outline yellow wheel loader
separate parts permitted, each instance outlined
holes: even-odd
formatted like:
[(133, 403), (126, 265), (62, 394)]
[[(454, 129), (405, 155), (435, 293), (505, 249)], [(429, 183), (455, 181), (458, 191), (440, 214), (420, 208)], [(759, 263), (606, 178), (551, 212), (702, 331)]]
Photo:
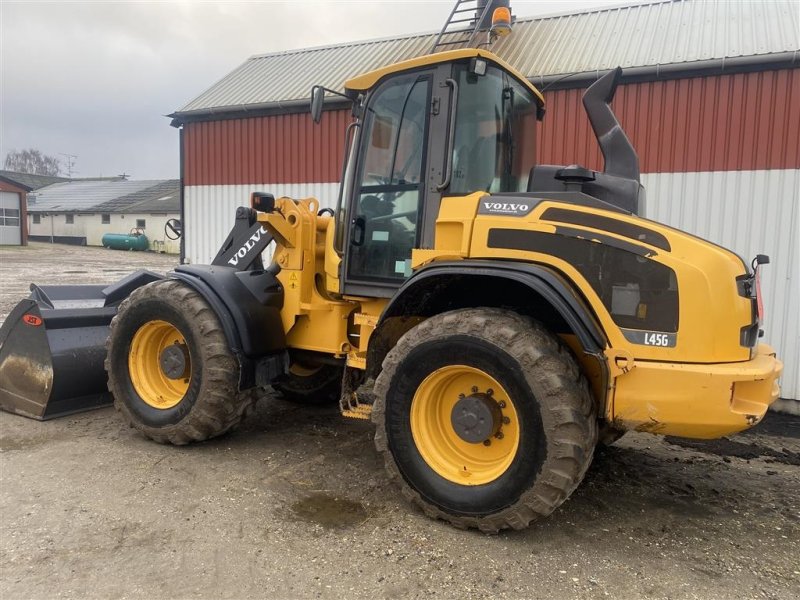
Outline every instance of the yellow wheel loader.
[[(375, 422), (377, 448), (404, 495), (428, 515), (484, 531), (523, 527), (559, 507), (582, 480), (597, 444), (630, 430), (708, 439), (737, 432), (758, 423), (777, 396), (782, 365), (771, 348), (760, 343), (759, 267), (769, 259), (758, 255), (751, 264), (718, 245), (641, 217), (645, 200), (635, 152), (610, 108), (621, 70), (610, 71), (587, 90), (583, 102), (605, 159), (604, 170), (535, 164), (537, 124), (545, 115), (543, 96), (524, 76), (487, 50), (460, 49), (423, 56), (349, 79), (344, 87), (355, 117), (346, 132), (347, 156), (336, 210), (320, 209), (318, 201), (253, 194), (211, 265), (182, 265), (163, 277), (144, 272), (110, 287), (37, 288), (8, 318), (0, 335), (0, 402), (4, 409), (43, 418), (101, 404), (110, 398), (128, 423), (159, 443), (187, 444), (220, 435), (238, 424), (263, 388), (273, 386), (295, 402), (338, 399), (343, 415)], [(326, 89), (312, 89), (311, 117), (320, 121)], [(261, 253), (274, 241), (271, 264), (264, 266)]]

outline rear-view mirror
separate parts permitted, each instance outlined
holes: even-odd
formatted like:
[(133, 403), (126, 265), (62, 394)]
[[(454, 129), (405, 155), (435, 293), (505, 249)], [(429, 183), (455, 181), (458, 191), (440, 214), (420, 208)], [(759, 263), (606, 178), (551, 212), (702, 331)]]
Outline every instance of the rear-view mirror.
[(311, 91), (310, 108), (311, 116), (315, 124), (320, 122), (323, 107), (325, 89), (321, 86), (314, 86)]

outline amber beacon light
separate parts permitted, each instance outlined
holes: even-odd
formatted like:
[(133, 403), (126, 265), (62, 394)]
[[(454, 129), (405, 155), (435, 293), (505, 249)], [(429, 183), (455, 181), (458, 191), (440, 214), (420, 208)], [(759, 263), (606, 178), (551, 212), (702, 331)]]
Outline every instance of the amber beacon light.
[(491, 33), (496, 36), (504, 36), (511, 33), (511, 26), (512, 22), (510, 8), (501, 6), (494, 9), (492, 16)]

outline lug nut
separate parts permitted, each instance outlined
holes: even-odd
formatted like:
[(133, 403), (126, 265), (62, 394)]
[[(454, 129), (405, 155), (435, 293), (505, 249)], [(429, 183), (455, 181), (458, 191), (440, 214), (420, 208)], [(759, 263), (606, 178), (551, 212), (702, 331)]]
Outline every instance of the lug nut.
[(503, 439), (504, 435), (501, 431), (499, 431), (495, 434), (495, 438), (499, 439)]
[(492, 388), (488, 388), (486, 392), (487, 395), (492, 396), (493, 394), (494, 393)]
[(472, 386), (471, 390), (473, 394), (474, 393), (477, 393), (479, 388), (476, 386)]
[(502, 419), (503, 424), (508, 424), (510, 423), (510, 419), (508, 416), (504, 416)]
[(461, 399), (465, 398), (465, 395), (463, 393), (459, 393), (461, 394), (458, 394), (459, 399)]
[(506, 407), (506, 402), (501, 400), (498, 404), (498, 406), (502, 409)]
[(490, 446), (491, 444), (491, 440), (489, 439), (485, 439), (483, 443), (484, 446)]

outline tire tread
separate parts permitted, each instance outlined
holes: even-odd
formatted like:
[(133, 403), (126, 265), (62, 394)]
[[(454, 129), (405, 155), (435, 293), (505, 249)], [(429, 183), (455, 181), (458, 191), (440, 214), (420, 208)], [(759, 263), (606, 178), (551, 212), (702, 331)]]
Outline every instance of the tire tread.
[[(158, 281), (136, 289), (120, 304), (117, 314), (111, 322), (109, 337), (107, 341), (105, 365), (108, 375), (108, 389), (113, 394), (115, 408), (129, 425), (156, 442), (164, 444), (183, 445), (207, 440), (230, 431), (244, 419), (258, 398), (257, 389), (238, 391), (238, 363), (230, 350), (222, 327), (215, 313), (198, 293), (179, 281), (167, 279)], [(115, 372), (111, 367), (111, 355), (118, 341), (118, 328), (128, 310), (137, 303), (149, 300), (163, 300), (167, 298), (177, 301), (202, 335), (207, 354), (204, 358), (203, 371), (206, 378), (200, 391), (200, 395), (189, 413), (177, 423), (166, 427), (153, 427), (141, 422), (121, 399), (125, 388), (121, 379), (124, 375)]]
[[(487, 308), (473, 308), (453, 311), (429, 318), (407, 332), (386, 356), (375, 385), (376, 400), (371, 417), (377, 426), (375, 445), (381, 455), (390, 478), (400, 487), (403, 496), (419, 507), (428, 516), (446, 521), (459, 528), (475, 528), (488, 533), (495, 533), (504, 529), (525, 529), (532, 522), (550, 514), (571, 495), (583, 478), (591, 462), (598, 435), (595, 407), (588, 384), (571, 352), (563, 342), (534, 319), (501, 309)], [(482, 517), (454, 515), (427, 501), (403, 477), (392, 455), (385, 431), (385, 401), (392, 379), (397, 375), (400, 364), (413, 348), (423, 341), (460, 334), (485, 338), (487, 330), (492, 332), (492, 342), (503, 348), (518, 360), (525, 373), (537, 373), (538, 381), (546, 383), (544, 397), (538, 398), (542, 408), (542, 420), (547, 440), (547, 455), (540, 474), (530, 488), (524, 491), (517, 502), (499, 512)]]

